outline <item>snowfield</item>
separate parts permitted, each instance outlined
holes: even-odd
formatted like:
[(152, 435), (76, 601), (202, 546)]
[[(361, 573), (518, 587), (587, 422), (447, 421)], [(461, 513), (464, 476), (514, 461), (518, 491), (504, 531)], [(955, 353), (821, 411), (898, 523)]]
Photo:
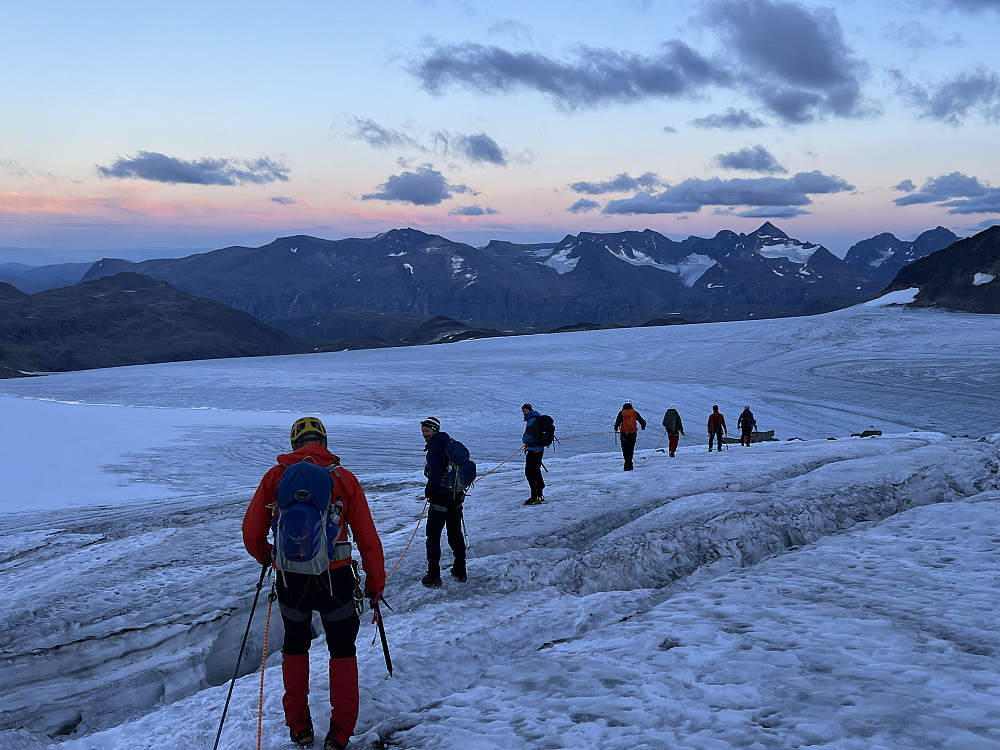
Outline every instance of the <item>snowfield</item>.
[[(261, 570), (241, 547), (240, 520), (260, 476), (287, 447), (287, 427), (300, 414), (317, 413), (328, 425), (332, 449), (363, 481), (391, 568), (401, 558), (422, 513), (422, 418), (433, 414), (472, 450), (482, 475), (507, 460), (520, 444), (522, 401), (554, 416), (562, 444), (546, 453), (546, 504), (526, 508), (522, 456), (516, 456), (479, 481), (466, 501), (470, 582), (426, 590), (423, 524), (388, 584), (386, 625), (395, 673), (390, 680), (367, 613), (358, 640), (362, 711), (351, 748), (1000, 748), (1000, 420), (1000, 318), (901, 309), (882, 303), (809, 318), (519, 337), (429, 347), (121, 368), (0, 382), (1, 449), (9, 469), (2, 500), (0, 750), (212, 748)], [(255, 749), (269, 580), (260, 595), (220, 747)], [(272, 612), (263, 682), (262, 748), (291, 748), (281, 712), (280, 617)], [(734, 425), (745, 403), (778, 441), (708, 453), (703, 426), (714, 402)], [(625, 474), (610, 426), (626, 399), (650, 422), (637, 443), (637, 471)], [(326, 730), (325, 645), (313, 645), (312, 711), (320, 738)], [(663, 411), (676, 403), (686, 427), (676, 459), (658, 451)], [(874, 425), (881, 437), (850, 437)]]

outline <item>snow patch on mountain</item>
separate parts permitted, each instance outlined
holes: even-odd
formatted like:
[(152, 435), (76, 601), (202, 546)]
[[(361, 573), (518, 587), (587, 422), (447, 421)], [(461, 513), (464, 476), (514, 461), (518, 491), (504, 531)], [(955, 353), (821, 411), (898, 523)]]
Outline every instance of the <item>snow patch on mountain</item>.
[[(541, 263), (554, 268), (559, 275), (563, 275), (574, 270), (579, 262), (579, 257), (571, 258), (570, 253), (576, 246), (572, 244), (553, 254)], [(550, 252), (551, 248), (543, 248), (535, 252), (536, 257), (545, 257)]]
[(891, 248), (883, 248), (876, 251), (878, 253), (878, 257), (870, 261), (869, 265), (875, 268), (879, 268), (890, 258), (894, 255), (894, 250)]
[(993, 274), (985, 273), (976, 273), (973, 281), (973, 285), (980, 286), (991, 282), (997, 277)]
[(863, 303), (863, 307), (883, 307), (893, 305), (905, 305), (913, 302), (920, 290), (916, 287), (894, 291), (870, 301)]
[(763, 246), (757, 251), (761, 256), (766, 258), (773, 259), (783, 258), (797, 264), (805, 264), (820, 246), (805, 247), (799, 243), (790, 240), (783, 242)]
[(622, 249), (616, 249), (606, 246), (607, 250), (618, 259), (635, 266), (650, 266), (678, 275), (686, 287), (692, 287), (708, 268), (715, 265), (716, 261), (707, 256), (699, 254), (692, 254), (679, 263), (661, 263), (639, 250), (633, 249), (631, 257)]

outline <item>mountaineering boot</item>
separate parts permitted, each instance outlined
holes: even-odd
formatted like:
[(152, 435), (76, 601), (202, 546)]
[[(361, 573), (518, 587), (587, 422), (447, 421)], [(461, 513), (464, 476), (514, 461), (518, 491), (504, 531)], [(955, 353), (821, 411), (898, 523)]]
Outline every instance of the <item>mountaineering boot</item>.
[(293, 743), (303, 747), (312, 747), (315, 738), (313, 729), (310, 722), (310, 725), (301, 731), (297, 733), (290, 729), (290, 738)]
[(282, 652), (282, 676), (284, 687), (284, 694), (282, 700), (286, 722), (289, 729), (291, 741), (304, 747), (312, 746), (314, 736), (308, 703), (309, 681), (309, 654), (287, 654)]
[(442, 588), (442, 580), (439, 573), (428, 572), (421, 580), (422, 585), (429, 588)]
[(329, 663), (331, 716), (330, 729), (325, 739), (324, 750), (343, 750), (347, 745), (356, 725), (359, 711), (358, 673), (356, 656), (347, 658), (331, 659)]
[(467, 582), (467, 574), (465, 560), (460, 561), (456, 561), (450, 570), (450, 574), (460, 582), (464, 583)]
[(540, 495), (534, 495), (530, 498), (524, 502), (524, 505), (538, 505), (544, 502), (544, 496)]

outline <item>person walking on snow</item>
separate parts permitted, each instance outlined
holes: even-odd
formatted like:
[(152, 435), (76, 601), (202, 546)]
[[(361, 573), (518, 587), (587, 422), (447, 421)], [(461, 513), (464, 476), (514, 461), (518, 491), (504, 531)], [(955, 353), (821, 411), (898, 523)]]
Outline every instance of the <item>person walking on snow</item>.
[(525, 431), (522, 437), (525, 455), (525, 475), (531, 491), (531, 497), (525, 501), (524, 505), (535, 505), (543, 503), (545, 499), (542, 493), (545, 485), (542, 475), (542, 465), (544, 448), (541, 444), (541, 426), (539, 422), (540, 412), (534, 410), (530, 403), (524, 403), (522, 407), (523, 420), (525, 424)]
[(741, 431), (740, 444), (749, 447), (752, 440), (752, 432), (756, 429), (757, 425), (753, 414), (748, 404), (739, 417), (737, 426)]
[(630, 402), (626, 402), (617, 416), (614, 426), (615, 432), (619, 433), (624, 464), (624, 471), (633, 471), (633, 459), (638, 430), (637, 425), (641, 425), (642, 430), (646, 430), (646, 422), (640, 414), (635, 410)]
[(349, 528), (360, 553), (365, 576), (366, 595), (376, 600), (381, 596), (386, 580), (383, 550), (364, 491), (353, 474), (340, 466), (338, 457), (328, 451), (326, 429), (317, 417), (303, 417), (293, 424), (290, 434), (292, 453), (277, 456), (277, 464), (264, 475), (247, 509), (242, 526), (244, 544), (248, 552), (262, 565), (273, 564), (272, 546), (267, 539), (278, 504), (277, 496), (279, 483), (286, 469), (299, 462), (310, 462), (322, 467), (333, 467), (334, 481), (330, 502), (336, 510), (342, 508), (339, 534), (328, 570), (316, 575), (280, 571), (276, 577), (277, 597), (284, 627), (282, 650), (283, 709), (292, 742), (304, 747), (312, 746), (314, 734), (308, 701), (309, 685), (309, 653), (313, 610), (320, 613), (329, 653), (329, 689), (331, 709), (330, 727), (323, 746), (324, 750), (344, 750), (354, 730), (359, 712), (358, 675), (355, 642), (361, 622), (354, 606), (355, 576), (348, 533)]
[(713, 411), (708, 420), (709, 452), (712, 451), (713, 438), (717, 438), (718, 452), (722, 451), (722, 446), (723, 432), (728, 433), (724, 416), (719, 410), (718, 405), (713, 405)]
[(682, 421), (675, 405), (671, 404), (664, 416), (662, 423), (668, 435), (669, 457), (675, 457), (675, 453), (679, 439), (679, 435), (684, 435)]
[(424, 474), (427, 479), (425, 494), (429, 507), (426, 529), (427, 533), (426, 545), (428, 565), (428, 571), (421, 581), (424, 586), (438, 589), (442, 584), (440, 568), (442, 530), (447, 526), (447, 539), (454, 556), (454, 563), (449, 573), (461, 582), (467, 582), (466, 563), (466, 547), (462, 529), (464, 493), (453, 492), (444, 485), (448, 464), (445, 446), (451, 439), (447, 433), (441, 431), (440, 421), (434, 417), (429, 417), (420, 423), (421, 432), (426, 443), (424, 448), (426, 455)]

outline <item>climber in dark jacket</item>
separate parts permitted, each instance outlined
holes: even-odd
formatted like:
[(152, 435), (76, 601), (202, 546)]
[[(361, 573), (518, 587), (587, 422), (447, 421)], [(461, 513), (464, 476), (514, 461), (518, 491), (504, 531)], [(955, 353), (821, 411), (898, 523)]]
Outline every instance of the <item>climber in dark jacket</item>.
[(542, 465), (544, 448), (541, 444), (541, 427), (539, 420), (541, 413), (534, 409), (530, 403), (525, 403), (522, 407), (523, 419), (525, 423), (525, 431), (522, 437), (525, 455), (525, 468), (524, 472), (531, 491), (531, 495), (524, 505), (534, 505), (541, 504), (545, 499), (542, 493), (545, 485), (542, 475)]
[(421, 581), (424, 586), (437, 588), (442, 585), (440, 567), (442, 530), (447, 526), (447, 539), (454, 556), (454, 563), (449, 573), (461, 582), (467, 581), (466, 560), (466, 547), (462, 529), (464, 493), (457, 493), (443, 485), (449, 461), (444, 447), (452, 440), (447, 433), (440, 431), (440, 421), (434, 417), (429, 417), (421, 422), (421, 432), (425, 440), (426, 459), (424, 473), (427, 478), (424, 494), (429, 506), (427, 520), (427, 538), (426, 543), (428, 571)]

